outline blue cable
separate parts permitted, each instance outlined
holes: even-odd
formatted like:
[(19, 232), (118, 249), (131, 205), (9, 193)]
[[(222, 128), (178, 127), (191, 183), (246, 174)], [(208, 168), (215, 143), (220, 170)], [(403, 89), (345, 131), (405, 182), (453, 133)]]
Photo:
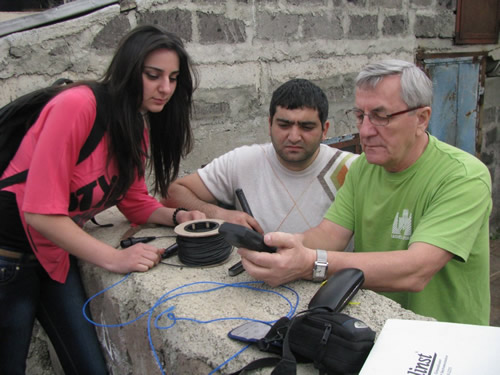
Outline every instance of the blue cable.
[[(294, 304), (284, 295), (275, 291), (254, 286), (257, 284), (265, 284), (260, 281), (250, 281), (234, 283), (224, 283), (207, 281), (195, 282), (183, 285), (175, 288), (162, 295), (152, 307), (135, 318), (127, 322), (116, 324), (104, 324), (98, 323), (89, 318), (86, 312), (86, 307), (93, 299), (125, 281), (131, 274), (130, 272), (122, 279), (92, 296), (85, 303), (82, 309), (83, 315), (87, 321), (96, 326), (109, 328), (122, 327), (133, 323), (148, 314), (148, 323), (147, 328), (149, 344), (156, 362), (162, 374), (166, 375), (156, 351), (152, 340), (151, 329), (151, 323), (154, 311), (161, 305), (171, 300), (185, 295), (206, 293), (230, 287), (239, 288), (244, 288), (256, 291), (274, 294), (286, 301), (289, 307), (286, 317), (291, 318), (296, 312), (299, 302), (299, 295), (295, 290), (287, 286), (280, 286), (295, 294)], [(182, 317), (178, 317), (172, 312), (176, 306), (170, 306), (158, 314), (154, 320), (154, 327), (157, 329), (169, 329), (175, 325), (177, 321), (190, 321), (201, 324), (206, 324), (226, 320), (241, 320), (261, 322), (271, 324), (275, 323), (278, 320), (265, 321), (244, 317), (232, 317), (218, 318), (204, 321), (192, 318)], [(221, 364), (208, 374), (212, 375), (251, 346), (250, 344), (244, 347)], [(171, 294), (182, 289), (203, 284), (213, 285), (212, 288), (200, 290), (183, 292)], [(159, 325), (158, 320), (165, 315), (173, 322), (166, 326)]]

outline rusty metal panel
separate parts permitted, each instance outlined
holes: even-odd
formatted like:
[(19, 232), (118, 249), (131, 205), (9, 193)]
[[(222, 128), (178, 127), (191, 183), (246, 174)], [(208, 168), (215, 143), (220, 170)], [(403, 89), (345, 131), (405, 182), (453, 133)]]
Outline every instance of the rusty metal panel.
[(476, 129), (478, 109), (480, 62), (472, 57), (424, 59), (425, 68), (433, 82), (434, 88), (434, 95), (432, 107), (433, 111), (429, 125), (429, 132), (441, 140), (475, 155), (476, 151)]
[(455, 34), (455, 44), (496, 44), (498, 40), (499, 26), (500, 0), (458, 0), (457, 7)]

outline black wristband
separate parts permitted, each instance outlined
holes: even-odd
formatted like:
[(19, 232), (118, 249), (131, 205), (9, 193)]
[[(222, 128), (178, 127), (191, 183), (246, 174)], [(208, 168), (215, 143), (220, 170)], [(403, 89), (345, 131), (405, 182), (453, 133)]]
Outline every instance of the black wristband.
[(175, 226), (179, 225), (178, 220), (177, 222), (176, 216), (179, 211), (189, 211), (186, 209), (181, 207), (177, 207), (179, 208), (176, 208), (173, 214), (172, 218), (174, 225)]

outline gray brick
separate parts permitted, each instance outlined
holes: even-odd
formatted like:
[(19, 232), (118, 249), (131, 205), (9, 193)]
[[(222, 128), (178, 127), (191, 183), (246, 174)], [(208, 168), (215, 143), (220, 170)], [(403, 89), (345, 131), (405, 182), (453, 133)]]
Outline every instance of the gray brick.
[(492, 165), (495, 159), (494, 154), (493, 152), (481, 152), (480, 156), (480, 160), (487, 166), (491, 174), (493, 175), (494, 169), (495, 169), (493, 165)]
[(432, 1), (434, 0), (410, 0), (410, 5), (414, 5), (418, 7), (423, 7), (432, 5)]
[(383, 31), (383, 35), (392, 36), (401, 35), (405, 35), (408, 33), (409, 21), (407, 17), (402, 15), (396, 15), (394, 16), (389, 16), (384, 19), (382, 33)]
[(491, 108), (487, 108), (483, 109), (482, 114), (481, 112), (481, 117), (483, 124), (488, 124), (496, 122), (496, 108), (494, 107), (489, 107)]
[(289, 5), (295, 6), (302, 5), (315, 6), (328, 5), (328, 0), (286, 0), (288, 6)]
[(197, 100), (195, 104), (193, 114), (193, 120), (197, 121), (208, 122), (218, 119), (223, 119), (229, 116), (230, 105), (226, 102), (211, 103), (204, 101)]
[(401, 9), (402, 7), (402, 0), (377, 0), (370, 2), (371, 6), (376, 6), (382, 8), (389, 8), (394, 9), (392, 8), (397, 8)]
[(437, 7), (440, 8), (438, 7), (444, 8), (448, 10), (454, 10), (456, 7), (456, 0), (437, 0)]
[(342, 39), (343, 35), (343, 31), (341, 19), (337, 16), (333, 17), (330, 21), (327, 16), (322, 16), (306, 15), (303, 20), (303, 34), (305, 39), (326, 39), (337, 40)]
[(101, 53), (107, 54), (116, 49), (119, 39), (128, 32), (131, 28), (128, 18), (124, 14), (120, 14), (105, 25), (101, 31), (95, 36), (91, 44), (92, 48), (95, 49)]
[(376, 38), (378, 29), (377, 24), (377, 16), (373, 15), (362, 16), (354, 15), (350, 17), (350, 26), (348, 38), (353, 39), (365, 39)]
[(258, 14), (257, 27), (257, 38), (267, 40), (275, 40), (280, 41), (294, 39), (297, 37), (299, 22), (299, 15), (283, 14), (271, 14), (266, 12)]
[(315, 83), (323, 89), (330, 103), (335, 103), (347, 101), (354, 99), (354, 81), (356, 74), (346, 74), (325, 78)]
[(438, 33), (438, 37), (443, 38), (453, 38), (455, 29), (455, 22), (456, 17), (454, 13), (450, 11), (446, 11), (440, 13), (436, 19), (440, 19), (436, 24), (436, 29)]
[(244, 21), (239, 20), (229, 19), (222, 15), (218, 14), (211, 14), (198, 12), (197, 15), (199, 22), (199, 26), (200, 42), (205, 44), (222, 42), (227, 43), (240, 43), (246, 41), (246, 34)]
[(227, 3), (227, 1), (225, 0), (191, 0), (192, 2), (196, 4), (200, 4), (205, 5), (205, 4), (212, 5), (218, 5)]
[(430, 38), (437, 37), (438, 33), (436, 30), (438, 23), (434, 17), (424, 16), (417, 16), (416, 19), (414, 32), (416, 37), (425, 38)]
[(492, 129), (485, 134), (485, 146), (488, 147), (497, 143), (498, 141), (498, 131), (497, 127), (496, 127)]
[(348, 3), (356, 6), (365, 7), (367, 4), (367, 0), (346, 0), (347, 2)]
[(173, 9), (174, 10), (164, 11), (147, 12), (139, 15), (138, 24), (155, 24), (163, 27), (167, 30), (175, 33), (185, 41), (192, 41), (192, 36), (191, 13), (185, 10)]

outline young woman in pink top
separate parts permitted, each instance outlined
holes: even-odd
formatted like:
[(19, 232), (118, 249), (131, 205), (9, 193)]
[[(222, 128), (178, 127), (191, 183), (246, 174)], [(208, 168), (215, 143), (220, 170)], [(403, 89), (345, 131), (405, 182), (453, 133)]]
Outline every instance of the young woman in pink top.
[[(107, 370), (94, 329), (82, 316), (81, 310), (86, 298), (76, 264), (77, 257), (116, 273), (146, 271), (158, 264), (163, 250), (141, 243), (119, 251), (87, 234), (81, 227), (94, 215), (114, 205), (134, 224), (154, 223), (170, 226), (189, 220), (204, 218), (199, 211), (180, 211), (165, 207), (149, 194), (145, 181), (146, 163), (150, 164), (155, 176), (154, 191), (164, 197), (170, 182), (178, 175), (180, 159), (191, 150), (192, 142), (190, 119), (193, 92), (196, 85), (190, 59), (179, 37), (156, 26), (146, 25), (135, 28), (123, 38), (103, 78), (95, 82), (79, 82), (65, 87), (45, 106), (37, 120), (25, 136), (18, 151), (3, 174), (2, 179), (24, 170), (29, 170), (26, 182), (6, 187), (0, 193), (0, 374), (24, 374), (34, 320), (38, 319), (50, 337), (66, 374), (105, 374)], [(104, 134), (90, 156), (78, 163), (79, 154), (94, 125), (97, 113), (101, 115), (97, 125), (103, 126)]]

